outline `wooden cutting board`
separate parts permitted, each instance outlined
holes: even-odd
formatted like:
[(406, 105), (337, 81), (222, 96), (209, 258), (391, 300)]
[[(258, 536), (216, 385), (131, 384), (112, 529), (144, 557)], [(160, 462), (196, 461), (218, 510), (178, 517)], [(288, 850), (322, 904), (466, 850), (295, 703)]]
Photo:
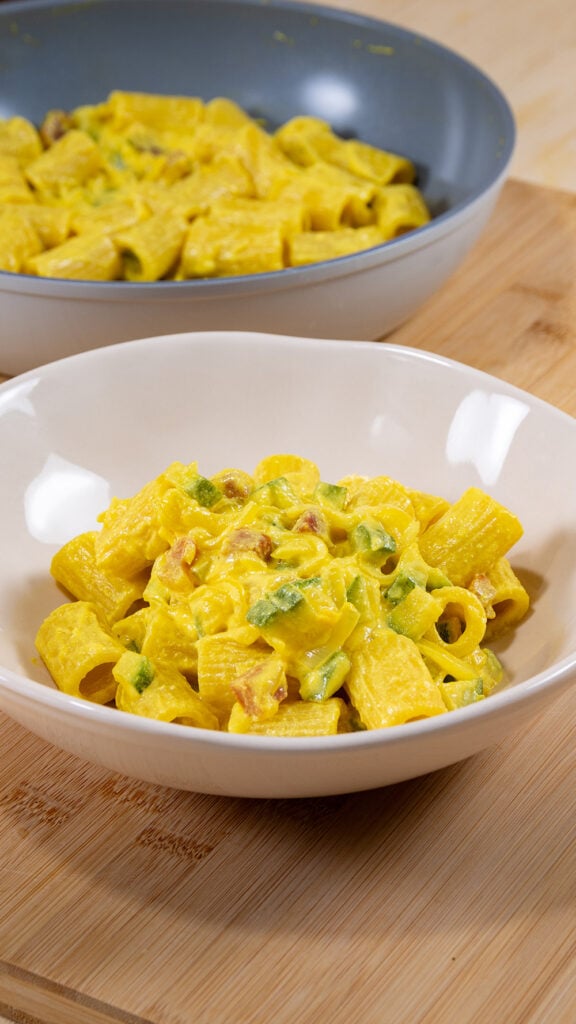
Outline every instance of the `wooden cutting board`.
[[(181, 793), (130, 781), (61, 753), (4, 718), (0, 720), (0, 1017), (30, 1024), (454, 1024), (572, 1024), (576, 1019), (576, 796), (573, 694), (567, 694), (530, 726), (496, 748), (436, 774), (377, 791), (326, 799), (260, 802)], [(393, 336), (393, 341), (441, 353), (501, 376), (576, 415), (576, 196), (510, 181), (486, 232), (462, 269), (416, 318)]]

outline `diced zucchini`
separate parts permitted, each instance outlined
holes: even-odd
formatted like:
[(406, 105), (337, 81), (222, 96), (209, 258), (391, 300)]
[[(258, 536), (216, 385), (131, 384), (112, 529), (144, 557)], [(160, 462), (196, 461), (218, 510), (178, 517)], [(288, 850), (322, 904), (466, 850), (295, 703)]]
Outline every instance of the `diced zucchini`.
[(422, 587), (414, 586), (407, 593), (404, 599), (395, 604), (389, 613), (387, 621), (390, 628), (396, 632), (404, 635), (415, 641), (420, 640), (437, 621), (441, 608), (437, 598), (430, 594)]
[(367, 522), (361, 522), (353, 529), (351, 537), (353, 546), (356, 551), (370, 561), (375, 563), (384, 562), (388, 556), (396, 551), (396, 544), (394, 538), (380, 525)]
[(315, 489), (314, 494), (315, 498), (330, 505), (334, 508), (339, 510), (343, 510), (345, 506), (347, 498), (347, 488), (342, 486), (323, 482), (320, 482)]
[(436, 567), (429, 567), (427, 585), (429, 591), (453, 585), (450, 579)]
[(449, 678), (439, 684), (439, 688), (445, 704), (448, 710), (454, 710), (477, 702), (485, 698), (483, 680), (481, 679), (466, 680)]
[(114, 670), (114, 674), (117, 681), (128, 685), (135, 690), (138, 694), (142, 694), (150, 685), (154, 679), (155, 675), (155, 670), (153, 665), (149, 658), (135, 652), (127, 651), (119, 660)]
[(279, 607), (268, 598), (264, 598), (259, 600), (253, 605), (249, 609), (246, 615), (247, 621), (258, 628), (268, 625), (279, 613)]
[(283, 613), (290, 611), (304, 600), (301, 590), (302, 588), (297, 585), (291, 584), (285, 584), (271, 595), (271, 602), (277, 607), (278, 611)]
[(305, 600), (301, 591), (318, 580), (312, 578), (308, 580), (297, 580), (283, 585), (276, 591), (266, 597), (259, 600), (247, 611), (246, 618), (249, 623), (259, 628), (269, 625), (279, 614), (289, 612)]
[(218, 502), (222, 497), (222, 491), (211, 482), (208, 478), (198, 475), (189, 482), (186, 483), (185, 490), (188, 495), (196, 500), (203, 507), (210, 508)]
[(400, 603), (408, 594), (415, 587), (421, 584), (420, 580), (416, 579), (414, 576), (407, 573), (399, 573), (385, 593), (384, 597), (394, 605)]
[[(319, 577), (311, 577), (307, 579), (296, 579), (282, 585), (276, 591), (267, 594), (248, 609), (246, 616), (248, 622), (260, 630), (268, 644), (275, 649), (281, 649), (287, 660), (287, 673), (300, 678), (300, 660), (306, 651), (319, 650), (327, 644), (332, 634), (338, 627), (343, 614), (348, 618), (348, 608), (353, 614), (355, 624), (358, 614), (351, 604), (340, 609)], [(343, 640), (339, 637), (332, 650), (326, 652), (326, 656), (342, 646)]]
[(133, 687), (141, 694), (150, 685), (154, 678), (155, 673), (153, 665), (147, 657), (141, 656), (139, 665), (131, 680)]
[(304, 590), (312, 586), (317, 586), (321, 584), (322, 580), (320, 576), (314, 576), (312, 577), (293, 579), (288, 586)]
[(349, 585), (346, 591), (346, 595), (347, 601), (354, 605), (363, 617), (371, 615), (371, 605), (367, 583), (363, 576), (357, 575)]
[(323, 663), (305, 674), (300, 686), (300, 695), (303, 700), (316, 701), (324, 701), (333, 696), (342, 685), (350, 669), (350, 661), (348, 657), (343, 651), (339, 650), (330, 655)]
[(284, 509), (297, 504), (297, 498), (288, 480), (284, 477), (279, 477), (260, 486), (254, 490), (250, 499), (261, 504), (268, 505)]

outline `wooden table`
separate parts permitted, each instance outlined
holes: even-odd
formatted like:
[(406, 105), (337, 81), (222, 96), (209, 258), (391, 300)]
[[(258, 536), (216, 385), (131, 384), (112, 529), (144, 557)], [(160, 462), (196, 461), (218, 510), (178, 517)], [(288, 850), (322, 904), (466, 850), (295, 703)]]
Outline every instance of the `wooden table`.
[[(0, 1017), (29, 1024), (448, 1024), (572, 1024), (576, 1020), (575, 921), (576, 879), (574, 697), (569, 692), (526, 730), (463, 764), (395, 787), (348, 796), (281, 802), (228, 799), (182, 793), (126, 780), (54, 749), (4, 718), (0, 722)], [(485, 235), (458, 274), (393, 340), (443, 353), (503, 377), (576, 415), (576, 196), (510, 180)]]
[[(129, 781), (61, 753), (0, 715), (0, 1020), (34, 1024), (338, 1024), (573, 1024), (576, 1019), (576, 816), (573, 695), (567, 694), (534, 724), (499, 747), (434, 775), (374, 792), (311, 801), (242, 801), (180, 793)], [(519, 139), (511, 179), (484, 237), (457, 276), (392, 340), (445, 354), (508, 379), (576, 416), (576, 195), (552, 189), (576, 189), (576, 12), (572, 0), (353, 0), (327, 0), (332, 4), (394, 21), (450, 45), (485, 69), (505, 91), (517, 116)]]

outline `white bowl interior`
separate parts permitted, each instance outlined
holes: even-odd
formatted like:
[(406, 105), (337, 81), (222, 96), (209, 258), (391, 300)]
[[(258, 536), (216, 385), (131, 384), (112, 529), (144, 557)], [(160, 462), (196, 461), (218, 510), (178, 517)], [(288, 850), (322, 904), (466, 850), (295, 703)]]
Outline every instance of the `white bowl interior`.
[[(514, 691), (545, 686), (558, 667), (576, 668), (576, 490), (566, 467), (576, 464), (576, 421), (542, 402), (485, 374), (434, 355), (392, 345), (299, 339), (255, 334), (201, 333), (151, 339), (95, 350), (28, 373), (0, 387), (0, 470), (3, 481), (0, 605), (0, 685), (14, 686), (15, 676), (52, 686), (34, 648), (34, 636), (43, 617), (64, 599), (49, 575), (50, 558), (61, 544), (76, 533), (95, 526), (97, 515), (114, 496), (129, 496), (174, 460), (197, 461), (206, 475), (230, 465), (250, 470), (263, 455), (286, 451), (308, 456), (319, 464), (324, 480), (335, 480), (349, 473), (387, 474), (413, 487), (454, 499), (470, 484), (482, 487), (515, 512), (523, 522), (525, 534), (511, 554), (511, 561), (532, 596), (532, 611), (513, 636), (498, 648)], [(475, 723), (476, 707), (440, 717)], [(57, 694), (65, 713), (75, 718), (78, 702)], [(130, 716), (109, 710), (130, 731)], [(215, 742), (220, 745), (239, 740), (222, 734)], [(483, 709), (498, 705), (498, 694), (482, 704)], [(426, 722), (422, 734), (432, 735), (435, 725)], [(26, 690), (29, 701), (37, 700), (38, 690)], [(349, 736), (329, 741), (334, 750)]]

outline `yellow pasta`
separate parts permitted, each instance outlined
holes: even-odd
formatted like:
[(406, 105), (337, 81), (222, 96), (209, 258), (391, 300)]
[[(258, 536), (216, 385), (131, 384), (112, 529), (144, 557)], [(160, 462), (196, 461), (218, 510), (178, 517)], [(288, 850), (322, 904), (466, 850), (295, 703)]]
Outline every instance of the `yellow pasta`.
[(21, 169), (17, 157), (10, 155), (4, 155), (0, 152), (0, 205), (7, 204), (33, 203), (34, 195)]
[(282, 737), (301, 736), (334, 735), (341, 731), (341, 723), (346, 722), (347, 710), (345, 702), (339, 698), (332, 698), (321, 703), (287, 701), (279, 706), (277, 713), (271, 718), (256, 721), (245, 711), (240, 703), (235, 704), (230, 715), (228, 728), (230, 732)]
[(27, 259), (24, 264), (24, 268), (27, 273), (44, 277), (101, 281), (115, 280), (119, 275), (121, 260), (119, 252), (110, 237), (94, 234), (87, 234), (70, 238), (58, 246), (41, 252)]
[(217, 718), (189, 684), (183, 675), (175, 669), (164, 665), (154, 665), (142, 654), (127, 651), (122, 655), (113, 668), (113, 675), (117, 685), (115, 698), (118, 709), (145, 717), (154, 718), (158, 720), (196, 726), (200, 728), (214, 729), (218, 727)]
[(90, 206), (72, 213), (58, 210), (52, 211), (56, 213), (64, 212), (69, 218), (71, 231), (76, 234), (94, 233), (107, 235), (111, 235), (131, 227), (148, 218), (151, 214), (150, 207), (141, 196), (136, 195), (119, 202), (112, 202), (99, 206)]
[(417, 718), (434, 716), (446, 710), (441, 694), (414, 643), (408, 638), (389, 628), (365, 633), (361, 644), (354, 652), (351, 670), (346, 683), (346, 689), (365, 726), (370, 729), (400, 724)]
[(178, 274), (179, 279), (209, 276), (229, 276), (279, 270), (283, 268), (283, 240), (281, 227), (275, 223), (271, 225), (255, 223), (242, 225), (229, 224), (224, 234), (216, 220), (198, 218), (191, 226), (185, 239)]
[(2, 213), (17, 212), (21, 218), (25, 218), (29, 225), (36, 231), (41, 244), (41, 248), (50, 249), (60, 245), (68, 238), (71, 228), (71, 216), (70, 211), (58, 207), (42, 206), (35, 203), (30, 203), (14, 206), (5, 203), (1, 208)]
[(78, 600), (92, 602), (102, 619), (114, 623), (124, 617), (134, 604), (142, 598), (144, 592), (146, 580), (143, 575), (126, 578), (109, 574), (98, 567), (95, 558), (96, 531), (92, 531), (80, 535), (72, 539), (57, 552), (51, 563), (51, 572), (59, 584)]
[(288, 244), (290, 264), (295, 267), (340, 257), (368, 249), (377, 244), (380, 240), (379, 231), (374, 227), (369, 226), (364, 228), (342, 228), (337, 230), (304, 232), (292, 236)]
[(115, 499), (100, 517), (101, 527), (70, 540), (52, 559), (52, 575), (75, 601), (57, 608), (40, 627), (36, 644), (57, 685), (67, 693), (114, 704), (122, 711), (196, 727), (267, 736), (331, 735), (352, 730), (388, 728), (483, 701), (503, 679), (502, 666), (484, 641), (516, 625), (528, 610), (529, 596), (505, 556), (523, 531), (516, 517), (489, 495), (473, 487), (453, 503), (407, 487), (388, 476), (345, 476), (335, 483), (323, 481), (318, 465), (306, 457), (283, 453), (264, 457), (251, 473), (231, 467), (205, 477), (196, 463), (174, 463), (130, 498)]
[(26, 176), (31, 185), (40, 192), (58, 195), (68, 188), (83, 184), (102, 168), (102, 158), (97, 145), (86, 133), (73, 129), (65, 134), (26, 167)]
[(316, 164), (291, 175), (276, 191), (276, 195), (285, 202), (294, 203), (303, 206), (308, 227), (314, 231), (336, 231), (343, 227), (364, 227), (372, 222), (378, 234), (378, 241), (382, 242), (382, 236), (375, 222), (375, 212), (371, 207), (377, 193), (374, 185), (329, 164)]
[(421, 194), (413, 184), (398, 184), (381, 188), (376, 194), (373, 205), (376, 217), (376, 222), (383, 235), (387, 239), (393, 239), (399, 235), (425, 225), (430, 219), (428, 211)]
[(523, 528), (516, 517), (479, 488), (471, 487), (434, 523), (428, 529), (422, 538), (421, 549), (424, 559), (441, 568), (455, 585), (467, 585), (472, 578), (484, 568), (495, 564), (521, 536)]
[(327, 163), (349, 172), (356, 177), (382, 185), (387, 185), (392, 182), (413, 182), (416, 170), (409, 160), (396, 154), (387, 152), (357, 140), (344, 140), (335, 135), (328, 124), (320, 119), (312, 117), (300, 116), (290, 120), (277, 131), (276, 137), (283, 152), (297, 164), (307, 166)]
[(183, 217), (178, 214), (156, 214), (116, 234), (116, 241), (123, 263), (123, 275), (127, 280), (138, 281), (154, 281), (165, 277), (178, 260), (182, 247), (187, 225)]
[(40, 249), (20, 254), (7, 235), (0, 232), (0, 270), (46, 277), (92, 280), (147, 282), (268, 273), (334, 259), (385, 244), (404, 232), (424, 227), (431, 215), (416, 184), (416, 169), (411, 160), (356, 139), (341, 139), (324, 120), (307, 116), (296, 116), (274, 131), (268, 130), (229, 97), (202, 98), (113, 90), (103, 102), (47, 112), (39, 128), (21, 116), (0, 121), (0, 218), (17, 205), (26, 207), (29, 224), (40, 238)]
[(17, 207), (12, 207), (0, 211), (0, 270), (12, 272), (21, 272), (27, 268), (28, 261), (42, 251), (42, 243), (39, 235), (27, 216)]
[(523, 619), (528, 610), (529, 604), (528, 594), (507, 560), (504, 556), (490, 568), (487, 574), (481, 574), (470, 581), (470, 588), (480, 599), (487, 609), (488, 619), (486, 627), (486, 638), (491, 639), (504, 633)]
[(115, 698), (116, 690), (112, 670), (125, 652), (124, 648), (101, 621), (93, 604), (84, 600), (56, 607), (39, 629), (36, 639), (37, 648), (58, 687), (67, 694), (84, 698), (96, 703), (106, 703)]
[(5, 120), (0, 120), (0, 154), (15, 158), (23, 168), (42, 153), (42, 142), (39, 132), (31, 122), (22, 117), (16, 116)]

